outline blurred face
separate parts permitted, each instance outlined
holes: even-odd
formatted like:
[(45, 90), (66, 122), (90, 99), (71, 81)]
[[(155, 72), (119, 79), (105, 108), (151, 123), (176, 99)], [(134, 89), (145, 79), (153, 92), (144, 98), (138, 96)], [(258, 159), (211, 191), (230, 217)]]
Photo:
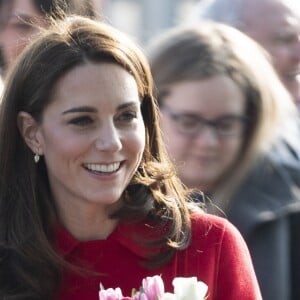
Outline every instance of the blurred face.
[(199, 188), (205, 191), (212, 190), (216, 182), (228, 169), (236, 159), (240, 151), (243, 139), (245, 100), (241, 92), (232, 80), (225, 76), (220, 75), (205, 80), (181, 82), (170, 87), (170, 93), (165, 99), (161, 111), (161, 122), (163, 133), (169, 153), (177, 166), (180, 177), (187, 186)]
[(245, 33), (254, 39), (264, 47), (272, 56), (274, 66), (285, 85), (292, 95), (297, 105), (300, 105), (300, 2), (291, 0), (259, 0), (255, 1), (247, 1), (244, 11), (244, 19), (246, 24)]
[(95, 64), (88, 63), (72, 70), (61, 79), (56, 86), (52, 102), (45, 108), (42, 121), (37, 130), (36, 136), (39, 143), (39, 148), (45, 159), (51, 188), (59, 209), (65, 213), (90, 207), (94, 211), (101, 211), (106, 207), (117, 202), (133, 176), (141, 160), (145, 144), (145, 131), (144, 124), (140, 109), (140, 102), (137, 85), (133, 77), (122, 68), (114, 64), (105, 63)]
[(5, 20), (0, 32), (0, 42), (3, 52), (6, 70), (10, 67), (20, 53), (29, 42), (32, 37), (38, 32), (37, 26), (44, 26), (45, 22), (42, 15), (34, 5), (32, 0), (14, 0), (4, 5), (2, 14), (6, 14), (3, 18), (5, 17)]

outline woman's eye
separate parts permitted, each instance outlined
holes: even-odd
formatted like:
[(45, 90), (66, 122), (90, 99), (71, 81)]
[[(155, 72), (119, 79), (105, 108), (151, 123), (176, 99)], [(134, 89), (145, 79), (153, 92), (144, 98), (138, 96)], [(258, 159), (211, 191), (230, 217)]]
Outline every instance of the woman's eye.
[(126, 111), (128, 112), (123, 112), (118, 118), (119, 121), (126, 121), (124, 122), (128, 121), (129, 122), (134, 119), (137, 118), (137, 112), (135, 111)]
[(178, 120), (182, 127), (187, 128), (193, 128), (198, 126), (199, 125), (197, 119), (188, 117), (183, 117), (179, 119)]
[(217, 128), (223, 130), (229, 130), (234, 127), (235, 123), (234, 121), (223, 121), (217, 124)]
[(93, 121), (90, 117), (84, 116), (80, 117), (78, 117), (71, 119), (69, 123), (77, 126), (82, 126), (80, 127), (86, 126), (92, 123)]
[(14, 22), (16, 23), (11, 23), (10, 26), (14, 28), (16, 31), (24, 33), (30, 32), (35, 29), (33, 27), (31, 24), (24, 22)]

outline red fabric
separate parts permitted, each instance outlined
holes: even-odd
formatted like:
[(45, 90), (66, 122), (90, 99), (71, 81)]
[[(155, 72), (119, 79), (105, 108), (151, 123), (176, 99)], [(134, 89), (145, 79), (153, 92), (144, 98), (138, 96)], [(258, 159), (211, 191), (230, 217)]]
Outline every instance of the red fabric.
[[(208, 285), (208, 300), (257, 300), (262, 299), (260, 293), (247, 247), (238, 231), (224, 219), (206, 214), (202, 214), (193, 217), (192, 234), (192, 243), (186, 250), (177, 252), (171, 261), (165, 266), (152, 270), (146, 269), (139, 264), (140, 259), (145, 255), (144, 248), (134, 243), (130, 237), (133, 230), (132, 225), (119, 225), (115, 231), (105, 240), (82, 242), (76, 240), (61, 227), (58, 231), (57, 247), (59, 252), (71, 263), (80, 261), (101, 274), (78, 274), (69, 271), (65, 273), (62, 287), (56, 299), (61, 300), (98, 300), (99, 282), (106, 288), (113, 288), (120, 287), (125, 295), (130, 295), (132, 288), (139, 288), (143, 278), (157, 274), (162, 276), (165, 285), (166, 291), (173, 292), (172, 281), (174, 277), (183, 276), (189, 277), (194, 276)], [(140, 224), (138, 230), (147, 233), (156, 234), (153, 228)]]

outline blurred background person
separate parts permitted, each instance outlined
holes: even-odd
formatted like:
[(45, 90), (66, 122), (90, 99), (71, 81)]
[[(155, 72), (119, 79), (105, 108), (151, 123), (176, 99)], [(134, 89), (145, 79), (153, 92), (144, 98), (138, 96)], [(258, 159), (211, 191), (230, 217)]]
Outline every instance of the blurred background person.
[(290, 92), (299, 108), (300, 108), (300, 2), (297, 0), (207, 0), (201, 0), (192, 11), (192, 20), (197, 21), (204, 18), (228, 24), (239, 29), (262, 45), (271, 55), (274, 66), (278, 73), (282, 81)]
[(216, 23), (203, 23), (187, 28), (175, 28), (155, 38), (147, 49), (157, 90), (158, 101), (161, 113), (161, 127), (168, 150), (177, 167), (179, 176), (188, 187), (195, 188), (205, 192), (213, 202), (209, 210), (216, 214), (218, 208), (224, 212), (226, 217), (238, 227), (248, 244), (265, 300), (300, 299), (298, 282), (299, 276), (299, 227), (300, 197), (299, 193), (300, 181), (300, 164), (295, 143), (294, 129), (290, 121), (298, 118), (297, 109), (288, 92), (281, 82), (276, 72), (267, 58), (267, 53), (258, 44), (236, 29)]
[(46, 17), (61, 18), (64, 13), (73, 13), (88, 16), (95, 17), (96, 13), (93, 0), (72, 0), (68, 1), (62, 0), (0, 0), (0, 18), (1, 22), (0, 27), (0, 45), (2, 53), (2, 72), (5, 77), (5, 74), (16, 58), (24, 48), (38, 33), (41, 27), (47, 27), (49, 24), (49, 19)]

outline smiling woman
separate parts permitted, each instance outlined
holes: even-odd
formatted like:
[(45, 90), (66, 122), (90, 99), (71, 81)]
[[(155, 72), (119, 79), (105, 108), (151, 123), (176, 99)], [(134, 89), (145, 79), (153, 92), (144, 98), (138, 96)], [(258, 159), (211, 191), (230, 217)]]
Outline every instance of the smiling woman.
[(44, 33), (23, 52), (8, 78), (0, 111), (0, 139), (5, 142), (0, 144), (0, 299), (79, 300), (97, 300), (100, 282), (107, 289), (120, 287), (125, 294), (130, 294), (132, 288), (138, 288), (142, 279), (157, 274), (161, 274), (167, 292), (173, 291), (172, 282), (175, 277), (194, 277), (208, 285), (208, 300), (238, 299), (257, 300), (261, 298), (247, 247), (237, 230), (225, 220), (205, 214), (197, 205), (188, 200), (190, 191), (184, 188), (168, 159), (160, 134), (157, 106), (153, 94), (153, 84), (149, 66), (141, 50), (122, 33), (107, 25), (78, 16), (74, 16), (58, 23)]
[[(43, 119), (41, 123), (35, 121), (28, 112), (20, 112), (18, 119), (20, 130), (32, 151), (37, 154), (44, 157), (51, 191), (57, 202), (58, 210), (64, 226), (77, 238), (83, 240), (95, 239), (108, 236), (112, 227), (107, 221), (108, 228), (101, 223), (105, 217), (106, 211), (101, 207), (118, 202), (140, 163), (145, 145), (145, 130), (140, 108), (140, 100), (137, 85), (132, 75), (118, 65), (110, 63), (89, 63), (77, 66), (61, 78), (53, 91), (52, 100), (43, 111)], [(89, 232), (81, 224), (91, 224)], [(112, 82), (119, 88), (112, 88)], [(89, 211), (98, 212), (90, 215)], [(76, 222), (71, 221), (76, 218)]]

